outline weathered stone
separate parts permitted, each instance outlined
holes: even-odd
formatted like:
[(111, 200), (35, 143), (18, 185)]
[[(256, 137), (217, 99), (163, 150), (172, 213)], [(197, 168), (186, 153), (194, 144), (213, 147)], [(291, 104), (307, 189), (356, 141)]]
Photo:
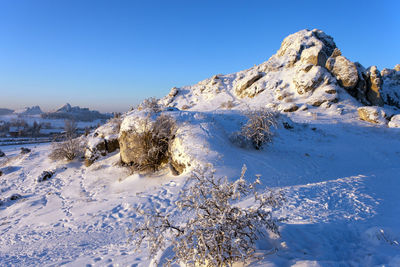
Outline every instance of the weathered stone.
[(327, 62), (325, 67), (335, 76), (338, 81), (339, 84), (346, 89), (352, 89), (357, 85), (358, 79), (358, 74), (356, 65), (352, 62), (346, 58), (342, 56), (335, 56), (337, 57), (332, 57), (328, 58)]
[(185, 165), (177, 162), (178, 161), (171, 160), (170, 163), (170, 169), (173, 175), (175, 175), (175, 176), (179, 175), (183, 173), (186, 167)]
[(380, 124), (385, 124), (386, 122), (386, 115), (384, 111), (380, 108), (375, 106), (370, 106), (366, 107), (361, 107), (357, 109), (359, 116), (360, 119), (366, 121), (373, 123)]
[(285, 63), (286, 67), (291, 67), (300, 60), (306, 63), (310, 63), (316, 65), (324, 66), (326, 60), (328, 56), (332, 54), (332, 53), (336, 47), (332, 37), (319, 30), (315, 29), (313, 30), (303, 30), (296, 33), (290, 35), (284, 39), (279, 50), (276, 55), (279, 58), (285, 58)]
[(326, 63), (326, 61), (328, 57), (322, 49), (316, 46), (313, 46), (302, 51), (300, 61), (306, 64), (318, 65), (319, 66), (324, 67)]
[(299, 108), (296, 104), (292, 104), (287, 107), (283, 109), (283, 112), (294, 112), (298, 110)]
[(21, 147), (20, 150), (20, 154), (26, 154), (31, 152), (31, 149), (25, 148), (26, 147)]
[(323, 82), (325, 74), (326, 71), (321, 67), (319, 66), (314, 66), (307, 72), (304, 70), (299, 71), (295, 77), (293, 78), (293, 82), (296, 88), (297, 92), (301, 95), (313, 91)]
[(389, 123), (388, 124), (389, 127), (394, 128), (400, 128), (400, 114), (396, 115), (392, 116), (392, 117)]
[(263, 77), (265, 73), (259, 72), (254, 75), (243, 79), (241, 82), (236, 85), (235, 92), (238, 97), (243, 97), (247, 96), (250, 97), (254, 97), (254, 94), (252, 93), (246, 92), (246, 88), (247, 89), (257, 81)]
[(366, 96), (370, 103), (373, 105), (383, 106), (384, 103), (382, 97), (381, 99), (382, 82), (382, 78), (376, 66), (371, 66), (367, 71), (368, 78), (367, 81), (367, 88), (368, 88)]
[(399, 71), (400, 71), (400, 64), (396, 64), (394, 68), (394, 70)]

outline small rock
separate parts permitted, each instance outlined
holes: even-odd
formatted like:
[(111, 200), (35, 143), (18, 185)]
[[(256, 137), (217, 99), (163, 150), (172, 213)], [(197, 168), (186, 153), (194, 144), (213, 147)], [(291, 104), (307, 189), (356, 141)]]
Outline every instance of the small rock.
[(31, 149), (22, 147), (19, 149), (21, 149), (20, 153), (22, 154), (26, 154), (31, 152)]
[(1, 172), (0, 170), (0, 176), (4, 175), (3, 174), (2, 170)]
[(37, 180), (38, 182), (42, 182), (50, 179), (54, 174), (54, 172), (50, 171), (43, 171), (41, 175), (39, 176)]
[(5, 153), (4, 152), (0, 150), (0, 157), (4, 157), (5, 155)]
[(291, 125), (287, 122), (283, 122), (283, 125), (285, 129), (293, 129), (293, 126)]
[(296, 105), (295, 104), (291, 105), (283, 109), (284, 112), (294, 112), (298, 110), (300, 108)]
[(400, 114), (396, 115), (393, 116), (388, 124), (389, 127), (394, 128), (400, 128)]
[(12, 201), (15, 201), (20, 199), (23, 197), (19, 194), (15, 194), (11, 195), (9, 199)]
[(386, 115), (384, 111), (380, 108), (375, 106), (369, 106), (367, 107), (361, 107), (357, 109), (359, 116), (360, 119), (366, 121), (373, 123), (380, 124), (386, 124)]

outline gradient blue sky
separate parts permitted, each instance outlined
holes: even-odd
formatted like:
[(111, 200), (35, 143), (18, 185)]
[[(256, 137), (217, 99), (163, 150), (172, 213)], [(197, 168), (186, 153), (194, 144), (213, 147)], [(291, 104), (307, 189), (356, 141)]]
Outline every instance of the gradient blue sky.
[(152, 96), (161, 97), (168, 93), (171, 87), (192, 84), (218, 73), (232, 73), (263, 62), (275, 53), (284, 37), (299, 30), (318, 28), (332, 36), (344, 55), (353, 61), (358, 61), (365, 66), (376, 65), (381, 69), (400, 63), (400, 1), (250, 1), (174, 1), (68, 0), (0, 0), (0, 107), (17, 108), (38, 104), (45, 110), (54, 108), (67, 102), (103, 111), (124, 111), (144, 98)]

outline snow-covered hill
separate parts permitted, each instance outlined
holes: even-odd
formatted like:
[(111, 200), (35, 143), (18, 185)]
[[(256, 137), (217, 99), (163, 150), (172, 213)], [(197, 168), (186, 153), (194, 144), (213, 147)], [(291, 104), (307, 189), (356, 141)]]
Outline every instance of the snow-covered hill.
[[(286, 200), (275, 216), (285, 219), (280, 223), (281, 238), (264, 238), (257, 243), (257, 254), (265, 258), (252, 262), (249, 266), (400, 266), (400, 194), (396, 193), (400, 185), (400, 129), (396, 128), (399, 111), (394, 100), (400, 91), (397, 81), (400, 69), (385, 70), (380, 73), (374, 68), (365, 68), (341, 55), (331, 37), (318, 30), (304, 30), (287, 37), (278, 52), (267, 61), (244, 71), (227, 75), (217, 75), (192, 86), (175, 88), (155, 106), (140, 107), (106, 123), (86, 137), (88, 168), (79, 160), (68, 162), (55, 162), (48, 159), (50, 145), (31, 146), (32, 152), (22, 155), (16, 147), (1, 148), (7, 156), (0, 159), (0, 199), (0, 264), (22, 266), (62, 265), (71, 266), (155, 266), (154, 261), (147, 259), (147, 251), (135, 252), (133, 244), (129, 240), (129, 232), (138, 216), (133, 206), (141, 204), (146, 208), (161, 202), (157, 208), (164, 210), (173, 209), (178, 193), (193, 170), (212, 164), (217, 176), (226, 176), (231, 180), (238, 178), (244, 163), (247, 167), (246, 178), (251, 182), (259, 174), (264, 187), (283, 190)], [(150, 125), (163, 114), (172, 117), (176, 124), (176, 132), (171, 143), (171, 169), (166, 162), (157, 172), (150, 174), (132, 173), (128, 167), (121, 165), (121, 154), (128, 165), (131, 138), (147, 119)], [(273, 130), (273, 141), (261, 150), (241, 146), (231, 140), (246, 121), (245, 110), (267, 108), (276, 114), (278, 125)], [(54, 172), (54, 176), (44, 182), (38, 180), (44, 170)], [(172, 253), (169, 247), (157, 256), (161, 263)], [(121, 151), (114, 145), (117, 139)], [(250, 204), (246, 198), (241, 204)]]

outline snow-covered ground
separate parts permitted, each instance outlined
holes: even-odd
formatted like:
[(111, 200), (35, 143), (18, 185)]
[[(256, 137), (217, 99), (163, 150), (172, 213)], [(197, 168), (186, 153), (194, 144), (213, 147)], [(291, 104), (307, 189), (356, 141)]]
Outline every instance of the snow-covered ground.
[[(148, 175), (133, 173), (126, 167), (120, 165), (120, 150), (99, 157), (88, 168), (78, 159), (72, 162), (52, 161), (48, 158), (51, 144), (29, 145), (31, 153), (21, 154), (18, 146), (1, 147), (7, 156), (0, 159), (0, 200), (0, 266), (154, 266), (154, 261), (148, 259), (146, 250), (137, 253), (130, 239), (130, 231), (138, 215), (133, 207), (139, 204), (146, 208), (160, 202), (160, 209), (172, 209), (180, 190), (193, 169), (211, 163), (218, 176), (227, 176), (231, 181), (239, 178), (243, 164), (247, 166), (246, 179), (252, 182), (257, 174), (261, 175), (262, 186), (283, 191), (286, 201), (273, 215), (284, 220), (279, 223), (281, 238), (262, 238), (257, 244), (257, 254), (264, 258), (253, 262), (249, 266), (400, 266), (400, 132), (400, 128), (389, 128), (385, 117), (380, 124), (360, 120), (357, 109), (363, 105), (350, 95), (325, 68), (315, 65), (310, 68), (308, 62), (291, 62), (299, 57), (293, 51), (282, 46), (281, 50), (267, 62), (235, 74), (214, 76), (193, 86), (175, 88), (160, 103), (170, 107), (162, 112), (174, 118), (178, 128), (172, 150), (178, 161), (186, 166), (184, 172), (175, 177), (167, 167)], [(242, 111), (266, 107), (279, 114), (278, 127), (273, 129), (273, 141), (261, 150), (240, 147), (232, 142), (230, 137), (247, 121)], [(293, 43), (302, 49), (320, 42), (308, 31), (302, 31)], [(124, 115), (120, 131), (128, 131), (144, 111), (135, 110)], [(91, 133), (89, 143), (105, 139), (114, 134), (110, 123), (101, 128), (104, 134)], [(397, 108), (386, 105), (380, 108), (389, 117), (399, 113)], [(56, 173), (49, 180), (39, 182), (38, 178), (44, 170)], [(172, 252), (168, 248), (159, 255), (161, 262)], [(314, 32), (318, 38), (329, 44), (329, 37)], [(298, 89), (307, 89), (311, 83), (312, 91), (304, 92)]]
[[(218, 173), (228, 175), (231, 179), (237, 178), (244, 163), (248, 168), (247, 176), (251, 181), (255, 174), (261, 174), (263, 185), (283, 189), (287, 200), (277, 215), (286, 219), (281, 225), (281, 236), (273, 245), (260, 243), (259, 249), (267, 254), (274, 246), (279, 250), (252, 266), (285, 266), (296, 264), (331, 266), (344, 265), (364, 266), (383, 265), (395, 266), (400, 264), (400, 198), (399, 189), (400, 130), (371, 125), (365, 122), (349, 122), (323, 118), (314, 120), (306, 118), (293, 124), (293, 129), (278, 129), (273, 143), (262, 151), (239, 148), (217, 139), (222, 133), (208, 136), (209, 146), (198, 149), (204, 153), (213, 152), (218, 155), (213, 163)], [(128, 232), (136, 216), (133, 206), (139, 202), (149, 206), (155, 198), (169, 207), (188, 173), (177, 177), (164, 170), (150, 177), (136, 174), (131, 175), (127, 169), (118, 165), (119, 157), (118, 152), (108, 155), (87, 168), (80, 162), (63, 163), (51, 162), (47, 157), (49, 145), (31, 146), (32, 152), (21, 156), (17, 148), (4, 149), (8, 159), (2, 159), (0, 169), (3, 173), (0, 186), (3, 204), (0, 208), (0, 265), (58, 265), (81, 266), (87, 264), (102, 266), (110, 264), (148, 266), (149, 262), (145, 253), (135, 253)], [(38, 182), (37, 177), (45, 170), (53, 170), (57, 174), (48, 181)], [(215, 124), (227, 124), (219, 114), (211, 114)], [(8, 200), (14, 194), (19, 194), (23, 197), (18, 200)]]

